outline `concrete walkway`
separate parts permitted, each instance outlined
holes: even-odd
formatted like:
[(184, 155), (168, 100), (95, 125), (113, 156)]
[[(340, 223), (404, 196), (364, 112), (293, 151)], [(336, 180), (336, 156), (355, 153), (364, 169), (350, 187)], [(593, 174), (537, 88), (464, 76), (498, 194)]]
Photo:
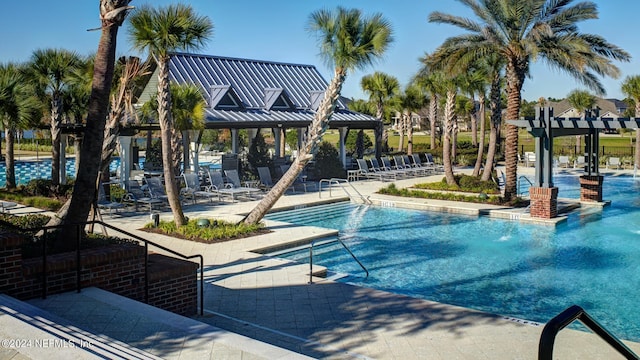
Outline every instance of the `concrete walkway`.
[[(528, 322), (462, 308), (349, 285), (318, 277), (310, 285), (308, 264), (298, 264), (260, 254), (259, 249), (280, 247), (335, 233), (332, 229), (298, 226), (266, 220), (266, 225), (273, 231), (269, 234), (215, 244), (204, 244), (140, 232), (139, 228), (150, 221), (148, 213), (133, 216), (104, 217), (110, 224), (138, 234), (186, 255), (203, 254), (205, 261), (205, 315), (196, 320), (311, 357), (334, 359), (360, 358), (395, 359), (535, 359), (542, 326)], [(596, 336), (579, 331), (565, 330), (557, 337), (555, 359), (616, 358), (617, 354)], [(378, 189), (389, 184), (376, 181), (360, 181), (353, 183), (360, 192), (374, 201), (409, 202), (417, 206), (485, 212), (506, 210), (494, 206), (454, 203), (429, 200), (407, 200), (391, 199), (375, 194)], [(256, 202), (242, 202), (233, 204), (213, 205), (203, 203), (184, 207), (188, 217), (212, 217), (235, 221), (255, 206)], [(330, 199), (325, 191), (320, 198), (318, 193), (286, 195), (276, 204), (276, 209), (307, 205), (321, 201), (346, 199), (342, 193), (334, 190)], [(417, 182), (440, 180), (443, 176), (437, 175), (430, 179), (421, 178), (395, 181), (400, 189)], [(630, 347), (640, 354), (640, 344), (630, 343)], [(170, 220), (171, 212), (162, 212), (161, 218)]]

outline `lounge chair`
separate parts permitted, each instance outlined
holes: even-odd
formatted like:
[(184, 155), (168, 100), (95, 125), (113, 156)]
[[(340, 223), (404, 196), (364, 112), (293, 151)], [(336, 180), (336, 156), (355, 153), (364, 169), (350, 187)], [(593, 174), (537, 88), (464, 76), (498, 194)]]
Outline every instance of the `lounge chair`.
[(576, 160), (574, 162), (573, 167), (574, 169), (581, 168), (585, 169), (586, 163), (585, 156), (577, 156)]
[(168, 197), (166, 193), (164, 185), (160, 177), (149, 177), (151, 178), (146, 178), (146, 182), (148, 187), (149, 194), (152, 199), (157, 199), (164, 203), (168, 203)]
[(425, 160), (426, 158), (425, 164), (428, 166), (433, 167), (433, 169), (437, 172), (444, 172), (444, 166), (441, 164), (436, 164), (434, 160), (433, 155), (429, 153), (425, 153)]
[(393, 178), (393, 180), (397, 180), (399, 178), (406, 176), (406, 173), (402, 171), (396, 170), (391, 169), (383, 166), (380, 166), (379, 162), (376, 158), (373, 158), (369, 159), (371, 166), (372, 171), (386, 175)]
[(149, 207), (149, 212), (152, 212), (154, 205), (162, 205), (163, 203), (162, 199), (153, 198), (146, 192), (142, 188), (137, 180), (127, 180), (125, 185), (127, 192), (124, 197), (122, 201), (133, 203), (137, 212), (140, 204), (145, 205)]
[[(98, 187), (98, 196), (97, 203), (98, 209), (104, 210), (108, 210), (109, 216), (112, 216), (112, 211), (115, 210), (117, 214), (119, 210), (125, 207), (125, 204), (118, 202), (112, 201), (106, 198), (106, 194), (104, 188), (105, 184), (100, 183)], [(109, 186), (108, 184), (105, 186)]]
[(404, 169), (398, 169), (394, 166), (392, 166), (390, 158), (384, 156), (379, 159), (382, 163), (382, 168), (386, 169), (388, 171), (396, 171), (399, 176), (404, 177), (406, 177), (412, 175), (412, 173), (408, 172)]
[[(309, 188), (317, 189), (315, 182), (307, 182), (306, 177), (302, 171), (296, 178), (290, 188), (295, 194), (296, 188), (302, 188), (305, 193), (307, 192)], [(283, 164), (279, 166), (283, 176), (289, 169), (290, 165)]]
[(209, 199), (212, 203), (215, 196), (219, 198), (219, 194), (204, 190), (203, 192), (201, 185), (199, 175), (195, 173), (183, 173), (183, 177), (185, 182), (185, 188), (181, 188), (181, 195), (187, 198), (192, 198), (194, 205), (197, 201), (197, 198), (200, 197)]
[(410, 157), (409, 155), (404, 155), (403, 154), (402, 159), (405, 165), (406, 166), (411, 168), (414, 169), (417, 175), (421, 175), (423, 176), (427, 175), (429, 171), (426, 168), (419, 165), (415, 162), (415, 160), (412, 161), (413, 156)]
[(260, 185), (263, 189), (268, 191), (269, 190), (273, 187), (274, 183), (271, 176), (271, 173), (268, 167), (259, 167), (257, 168), (260, 181)]
[(616, 157), (609, 157), (607, 161), (606, 169), (607, 167), (607, 169), (611, 168), (620, 169), (621, 165), (620, 158)]
[(207, 173), (209, 180), (209, 184), (205, 186), (205, 191), (213, 194), (217, 194), (220, 201), (223, 196), (228, 196), (234, 203), (237, 196), (247, 194), (244, 190), (239, 189), (235, 189), (232, 184), (225, 183), (221, 172), (216, 170), (208, 170)]
[(359, 170), (359, 176), (370, 179), (377, 179), (381, 181), (393, 180), (391, 175), (386, 173), (381, 172), (377, 172), (370, 170), (365, 159), (356, 159)]
[(533, 152), (525, 152), (524, 156), (524, 160), (525, 164), (526, 167), (535, 166), (536, 158), (536, 154)]
[(249, 186), (251, 184), (245, 182), (244, 186), (241, 182), (237, 170), (225, 170), (225, 174), (230, 183), (233, 185), (233, 188), (242, 191), (246, 194), (248, 198), (252, 198), (257, 195), (262, 193), (261, 189), (257, 187)]
[(560, 156), (559, 155), (557, 164), (559, 168), (560, 167), (568, 168), (570, 163), (569, 160), (569, 156)]
[(406, 171), (408, 175), (415, 176), (419, 175), (420, 172), (409, 165), (405, 164), (403, 157), (404, 156), (402, 156), (397, 155), (393, 157), (394, 161), (394, 168), (397, 170), (401, 170)]

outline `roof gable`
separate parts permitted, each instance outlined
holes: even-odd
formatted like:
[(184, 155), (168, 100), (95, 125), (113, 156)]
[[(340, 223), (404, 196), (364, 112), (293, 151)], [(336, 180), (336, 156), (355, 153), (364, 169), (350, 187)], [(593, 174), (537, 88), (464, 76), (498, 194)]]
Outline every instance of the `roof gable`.
[(238, 96), (230, 85), (214, 85), (210, 87), (209, 98), (209, 107), (219, 109), (240, 109), (244, 108), (241, 101)]
[(264, 106), (265, 110), (295, 110), (296, 108), (290, 99), (287, 93), (284, 89), (280, 88), (269, 88), (264, 90)]

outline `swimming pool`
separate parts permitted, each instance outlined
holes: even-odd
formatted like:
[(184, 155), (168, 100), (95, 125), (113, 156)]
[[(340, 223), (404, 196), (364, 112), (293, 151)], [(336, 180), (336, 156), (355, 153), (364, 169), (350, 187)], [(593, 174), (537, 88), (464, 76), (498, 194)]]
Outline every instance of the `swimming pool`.
[[(613, 202), (603, 209), (587, 207), (569, 215), (568, 220), (556, 227), (526, 224), (484, 217), (473, 217), (391, 208), (370, 207), (347, 204), (328, 205), (323, 208), (271, 214), (267, 218), (338, 229), (344, 241), (371, 273), (366, 279), (362, 270), (339, 245), (331, 244), (316, 248), (313, 263), (321, 264), (334, 272), (349, 274), (339, 281), (538, 322), (545, 322), (572, 304), (580, 305), (617, 336), (634, 341), (640, 341), (640, 297), (636, 296), (640, 285), (640, 183), (628, 177), (606, 177), (604, 183), (604, 198)], [(574, 175), (554, 178), (560, 188), (559, 197), (577, 197), (578, 179)], [(308, 249), (282, 255), (282, 257), (308, 263)]]

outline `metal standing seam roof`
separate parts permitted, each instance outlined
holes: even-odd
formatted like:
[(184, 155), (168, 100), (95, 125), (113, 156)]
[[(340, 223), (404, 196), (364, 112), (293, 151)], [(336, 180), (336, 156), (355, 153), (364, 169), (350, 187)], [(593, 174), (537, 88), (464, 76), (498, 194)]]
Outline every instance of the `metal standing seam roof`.
[[(208, 127), (222, 128), (227, 127), (241, 128), (256, 127), (276, 127), (280, 125), (292, 127), (306, 127), (311, 122), (318, 102), (316, 98), (318, 92), (324, 93), (328, 83), (320, 74), (315, 66), (195, 54), (177, 53), (171, 55), (169, 67), (170, 80), (179, 83), (192, 83), (198, 85), (206, 95), (206, 100), (219, 101), (226, 92), (225, 88), (230, 87), (240, 100), (242, 107), (237, 109), (226, 107), (206, 108), (206, 122)], [(348, 126), (356, 128), (373, 128), (379, 121), (371, 116), (347, 110), (344, 102), (339, 99), (335, 112), (330, 121), (330, 127)], [(292, 108), (279, 110), (273, 108), (269, 109), (275, 100), (273, 96), (281, 94), (291, 103)]]

